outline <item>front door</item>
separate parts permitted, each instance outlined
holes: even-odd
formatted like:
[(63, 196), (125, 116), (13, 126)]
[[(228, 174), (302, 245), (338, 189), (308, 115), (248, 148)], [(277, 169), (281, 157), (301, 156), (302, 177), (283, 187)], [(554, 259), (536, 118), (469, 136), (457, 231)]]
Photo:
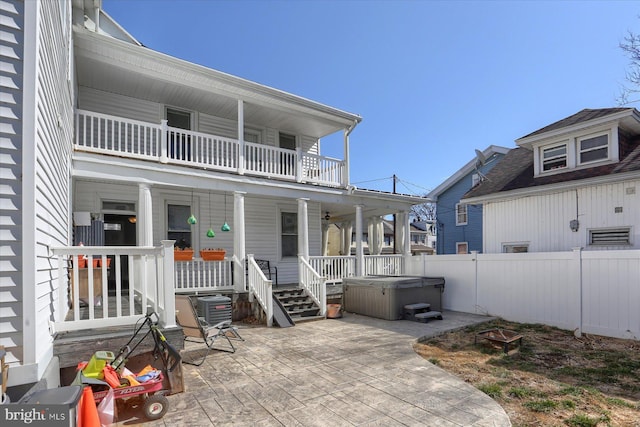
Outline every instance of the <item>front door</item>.
[[(104, 214), (104, 228), (105, 246), (136, 246), (136, 218), (134, 215), (112, 214)], [(128, 289), (129, 281), (128, 261), (127, 256), (121, 256), (121, 282), (123, 288)], [(114, 256), (110, 256), (111, 259), (108, 273), (109, 281), (109, 292), (115, 292), (115, 284), (116, 276), (115, 271), (116, 265)]]

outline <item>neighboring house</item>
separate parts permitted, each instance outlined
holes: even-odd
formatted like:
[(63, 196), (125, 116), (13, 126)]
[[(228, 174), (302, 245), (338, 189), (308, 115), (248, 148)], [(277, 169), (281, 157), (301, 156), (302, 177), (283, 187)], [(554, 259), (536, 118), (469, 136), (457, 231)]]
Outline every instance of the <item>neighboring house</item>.
[[(2, 87), (0, 170), (2, 180), (0, 229), (2, 302), (0, 313), (0, 344), (5, 347), (10, 368), (9, 386), (25, 385), (50, 377), (55, 386), (54, 340), (56, 332), (134, 324), (148, 306), (157, 311), (165, 327), (175, 323), (174, 292), (225, 291), (253, 296), (262, 306), (269, 325), (271, 321), (271, 284), (251, 262), (251, 254), (277, 267), (279, 282), (305, 285), (324, 314), (322, 267), (329, 223), (350, 222), (358, 232), (366, 228), (365, 219), (397, 214), (401, 228), (408, 229), (410, 206), (424, 202), (423, 198), (358, 189), (349, 184), (349, 161), (322, 156), (321, 138), (341, 132), (344, 152), (349, 153), (350, 134), (361, 120), (360, 116), (176, 58), (145, 48), (105, 13), (99, 0), (39, 1), (8, 0), (0, 3), (0, 19), (4, 32), (0, 57), (0, 83)], [(366, 274), (362, 245), (357, 245), (356, 256), (348, 261), (349, 274)], [(210, 247), (226, 249), (225, 261), (202, 261), (197, 250)], [(195, 260), (174, 263), (173, 242), (195, 250)], [(410, 241), (402, 242), (403, 256), (410, 256)]]
[(436, 233), (437, 237), (436, 254), (463, 254), (472, 251), (482, 252), (483, 244), (482, 228), (483, 210), (480, 204), (465, 203), (461, 201), (463, 195), (482, 181), (489, 171), (496, 166), (510, 149), (504, 147), (491, 145), (466, 164), (427, 195), (436, 205), (437, 227)]
[(412, 247), (412, 254), (416, 255), (421, 253), (430, 254), (434, 254), (436, 249), (437, 242), (435, 230), (436, 228), (436, 221), (426, 221), (417, 219), (410, 223), (410, 231)]
[(487, 174), (487, 179), (464, 196), (463, 203), (483, 205), (483, 251), (487, 253), (567, 251), (579, 247), (586, 249), (640, 249), (640, 114), (635, 108), (604, 108), (600, 109), (586, 109), (516, 140), (518, 148), (511, 150), (499, 164)]

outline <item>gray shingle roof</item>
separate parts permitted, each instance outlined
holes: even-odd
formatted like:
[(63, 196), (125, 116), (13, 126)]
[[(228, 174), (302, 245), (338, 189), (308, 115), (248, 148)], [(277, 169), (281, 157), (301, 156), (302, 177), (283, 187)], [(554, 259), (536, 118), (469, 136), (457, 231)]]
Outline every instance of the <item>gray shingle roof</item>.
[[(621, 130), (619, 134), (620, 145), (619, 152), (621, 162), (574, 170), (570, 170), (566, 172), (534, 178), (533, 155), (531, 150), (521, 147), (510, 150), (493, 169), (487, 173), (485, 180), (466, 193), (462, 198), (471, 198), (480, 197), (495, 193), (572, 181), (625, 172), (640, 171), (640, 135), (631, 135)], [(526, 136), (536, 135), (570, 126), (623, 111), (635, 109), (632, 108), (610, 108), (597, 110), (585, 109), (571, 116), (545, 127)]]

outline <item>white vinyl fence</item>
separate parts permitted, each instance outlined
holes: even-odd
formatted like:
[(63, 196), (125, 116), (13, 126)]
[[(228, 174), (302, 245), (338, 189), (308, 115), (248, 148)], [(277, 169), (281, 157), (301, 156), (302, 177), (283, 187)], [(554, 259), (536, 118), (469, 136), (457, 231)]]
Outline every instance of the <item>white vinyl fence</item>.
[(493, 315), (512, 321), (527, 323), (541, 323), (580, 333), (588, 333), (621, 338), (640, 339), (640, 250), (612, 251), (582, 251), (578, 249), (568, 252), (505, 254), (483, 254), (423, 256), (412, 257), (407, 267), (409, 274), (444, 277), (446, 282), (442, 305), (448, 310)]

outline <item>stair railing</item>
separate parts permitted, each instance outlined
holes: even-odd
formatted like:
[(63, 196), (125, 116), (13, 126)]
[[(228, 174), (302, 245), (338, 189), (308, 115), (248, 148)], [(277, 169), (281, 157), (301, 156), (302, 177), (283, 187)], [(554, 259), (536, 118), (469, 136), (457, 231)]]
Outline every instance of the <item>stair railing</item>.
[(256, 298), (263, 309), (265, 313), (268, 327), (271, 327), (273, 322), (273, 309), (272, 286), (272, 281), (268, 280), (256, 262), (253, 255), (250, 253), (247, 257), (247, 276), (249, 295), (249, 301), (252, 302), (254, 297)]
[(325, 316), (326, 314), (326, 278), (317, 273), (305, 258), (300, 256), (298, 257), (299, 263), (300, 286), (306, 290), (308, 294), (320, 308), (320, 315)]

